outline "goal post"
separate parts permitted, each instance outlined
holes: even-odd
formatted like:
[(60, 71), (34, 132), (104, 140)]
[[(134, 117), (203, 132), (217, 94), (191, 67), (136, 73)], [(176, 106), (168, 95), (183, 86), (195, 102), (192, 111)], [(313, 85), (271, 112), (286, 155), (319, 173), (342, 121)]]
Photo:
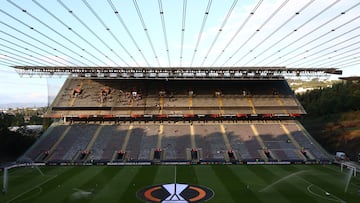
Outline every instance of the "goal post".
[(341, 163), (341, 172), (343, 172), (344, 168), (349, 169), (351, 172), (352, 170), (352, 175), (355, 177), (357, 173), (357, 168), (354, 166), (350, 165), (346, 163)]
[(7, 193), (8, 189), (8, 180), (9, 176), (8, 171), (14, 168), (25, 167), (30, 167), (35, 168), (43, 177), (44, 175), (44, 173), (40, 170), (39, 166), (43, 166), (46, 164), (44, 163), (38, 163), (30, 162), (32, 163), (27, 163), (17, 164), (9, 166), (3, 168), (3, 180), (2, 189), (2, 193)]
[(8, 185), (8, 168), (6, 167), (2, 170), (4, 170), (3, 173), (3, 186), (2, 191), (4, 194), (7, 193)]

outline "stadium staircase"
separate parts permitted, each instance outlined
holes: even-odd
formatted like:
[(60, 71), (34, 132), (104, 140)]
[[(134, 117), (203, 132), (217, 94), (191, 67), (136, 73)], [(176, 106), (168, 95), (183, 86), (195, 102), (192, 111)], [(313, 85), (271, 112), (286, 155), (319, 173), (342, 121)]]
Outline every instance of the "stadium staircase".
[[(73, 96), (72, 97), (69, 102), (68, 106), (71, 107), (73, 106), (77, 97)], [(83, 82), (81, 81), (79, 86), (77, 87), (80, 89), (84, 88), (83, 87)]]
[[(54, 128), (54, 127), (58, 125), (58, 123), (54, 122), (56, 123), (52, 123), (45, 132), (41, 135), (40, 139), (37, 140), (19, 159), (22, 160), (30, 158), (32, 161), (37, 162), (41, 162), (44, 156), (44, 153), (41, 151), (36, 151), (37, 146), (41, 144), (41, 143), (47, 136), (51, 136), (52, 132)], [(31, 156), (31, 154), (33, 154), (36, 156)]]
[(302, 148), (301, 147), (295, 139), (287, 128), (282, 122), (281, 124), (280, 124), (282, 128), (286, 134), (293, 145), (295, 145), (295, 146), (297, 150), (297, 152), (296, 152), (300, 158), (301, 157), (305, 162), (307, 159), (301, 152)]
[(159, 126), (158, 136), (157, 140), (156, 149), (152, 149), (151, 152), (150, 156), (152, 161), (156, 162), (160, 162), (160, 161), (165, 158), (164, 157), (165, 152), (162, 152), (160, 157), (159, 158), (161, 159), (157, 159), (153, 158), (155, 157), (155, 150), (157, 149), (161, 149), (162, 144), (162, 140), (164, 129), (164, 127), (161, 123)]
[(253, 102), (251, 97), (249, 96), (247, 96), (247, 100), (249, 105), (251, 108), (252, 115), (253, 113), (255, 115), (256, 114), (256, 110)]
[(192, 114), (193, 116), (194, 112), (192, 109), (193, 103), (193, 99), (192, 95), (189, 95), (189, 112), (191, 116)]
[[(232, 149), (231, 145), (230, 144), (229, 140), (226, 133), (226, 129), (225, 129), (224, 125), (220, 124), (220, 130), (225, 144), (226, 148), (227, 151), (231, 151)], [(230, 157), (229, 157), (228, 153), (224, 153), (224, 157), (227, 162), (229, 162), (230, 161)]]
[[(35, 147), (38, 144), (42, 142), (43, 139), (47, 136), (51, 136), (53, 130), (55, 125), (57, 124), (54, 124), (50, 125), (50, 126), (41, 137), (41, 139), (37, 141), (38, 142), (31, 147)], [(40, 162), (44, 159), (45, 155), (44, 153), (40, 151), (36, 157), (35, 157), (34, 161), (36, 162)], [(30, 149), (31, 151), (31, 148)]]
[(330, 154), (317, 142), (308, 132), (300, 123), (295, 124), (297, 125), (297, 126), (303, 134), (312, 144), (313, 145), (315, 145), (315, 148), (319, 150), (320, 150), (320, 152), (326, 157), (324, 158), (332, 159), (330, 158), (334, 156)]
[[(284, 103), (281, 98), (280, 98), (278, 94), (276, 94), (274, 95), (279, 105), (279, 106), (284, 107)], [(283, 109), (283, 113), (286, 114), (288, 114), (288, 111), (285, 109)]]
[(162, 115), (163, 114), (164, 104), (164, 98), (165, 97), (161, 96), (159, 98), (159, 115)]
[(260, 136), (260, 135), (254, 124), (250, 124), (251, 130), (252, 130), (255, 137), (257, 141), (261, 147), (262, 148), (261, 152), (259, 149), (259, 153), (263, 159), (263, 160), (268, 161), (269, 159), (263, 152), (263, 150), (267, 149), (264, 143), (264, 142)]
[[(128, 128), (127, 132), (125, 136), (123, 144), (122, 143), (121, 151), (126, 152), (127, 147), (130, 137), (130, 136), (132, 132), (133, 126), (131, 123)], [(117, 152), (118, 151), (115, 151), (112, 157), (111, 162), (115, 161), (116, 160)], [(125, 156), (124, 159), (125, 160), (126, 160)], [(125, 155), (126, 157), (126, 154)]]
[[(91, 152), (90, 150), (94, 144), (95, 140), (97, 139), (100, 134), (101, 131), (103, 127), (103, 125), (99, 125), (96, 130), (90, 141), (87, 145), (84, 151), (83, 152), (83, 153), (87, 153), (86, 154), (85, 156), (81, 154), (82, 152), (77, 152), (77, 153), (74, 157), (72, 161), (73, 162), (83, 160), (81, 161), (86, 162), (89, 156), (89, 155)], [(80, 157), (80, 156), (84, 156), (85, 157)]]
[(190, 139), (191, 147), (192, 149), (196, 149), (197, 147), (196, 148), (195, 133), (194, 126), (192, 125), (190, 125), (189, 129), (190, 127)]
[(64, 138), (67, 135), (71, 128), (70, 124), (61, 135), (60, 137), (51, 148), (49, 151), (49, 155), (48, 156), (45, 160), (46, 161), (51, 160), (52, 156), (54, 155), (54, 151)]
[(217, 97), (218, 101), (219, 111), (220, 115), (224, 115), (223, 105), (223, 101), (220, 93)]

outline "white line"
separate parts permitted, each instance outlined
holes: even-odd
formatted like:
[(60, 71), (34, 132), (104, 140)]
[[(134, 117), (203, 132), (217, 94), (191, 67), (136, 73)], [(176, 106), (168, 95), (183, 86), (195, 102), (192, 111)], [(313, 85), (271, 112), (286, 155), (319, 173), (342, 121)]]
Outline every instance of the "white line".
[[(336, 196), (332, 194), (330, 194), (332, 198), (328, 198), (323, 196), (316, 193), (311, 190), (311, 187), (314, 186), (313, 184), (309, 185), (307, 188), (308, 192), (312, 194), (313, 195), (326, 200), (337, 202), (346, 203), (346, 202)], [(323, 194), (328, 193), (320, 187), (315, 185), (316, 187), (317, 187), (325, 193)]]
[(20, 199), (20, 202), (24, 202), (25, 201), (33, 198), (41, 194), (42, 192), (42, 188), (40, 187), (38, 187), (39, 191), (36, 193), (35, 193), (28, 197), (24, 199)]
[(38, 188), (44, 184), (52, 180), (58, 176), (56, 175), (51, 178), (42, 182), (39, 184), (27, 190), (11, 199), (12, 200), (7, 201), (7, 203), (9, 203), (17, 199), (27, 193), (37, 188)]
[[(23, 175), (12, 175), (11, 177), (12, 179), (17, 178), (22, 178), (25, 176)], [(53, 175), (45, 175), (42, 177), (53, 177)], [(10, 174), (9, 173), (9, 175), (10, 175)]]
[(177, 176), (177, 168), (175, 164), (175, 171), (174, 184), (176, 184)]
[[(308, 188), (315, 184), (313, 184), (305, 179), (299, 176), (297, 177), (301, 180), (302, 180), (307, 183), (311, 185), (308, 186)], [(332, 194), (330, 195), (336, 198), (338, 202), (345, 203), (347, 202), (343, 200)], [(323, 191), (325, 193), (326, 191), (322, 188), (316, 185), (314, 185)], [(309, 191), (309, 189), (306, 189), (311, 193), (313, 193)], [(323, 197), (321, 196), (321, 198), (325, 198)], [(316, 196), (318, 195), (317, 193)], [(334, 201), (333, 199), (332, 201)]]
[(288, 175), (278, 180), (267, 186), (258, 192), (263, 192), (270, 188), (271, 187), (279, 183), (280, 182), (281, 182), (287, 179), (293, 177), (291, 176), (295, 176), (302, 173), (307, 172), (303, 170), (301, 171), (299, 171)]

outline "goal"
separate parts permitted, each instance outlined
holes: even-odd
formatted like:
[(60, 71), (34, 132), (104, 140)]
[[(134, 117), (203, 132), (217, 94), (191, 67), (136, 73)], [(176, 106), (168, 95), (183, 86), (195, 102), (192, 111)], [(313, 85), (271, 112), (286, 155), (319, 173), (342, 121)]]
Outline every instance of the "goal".
[(357, 173), (357, 168), (354, 166), (350, 165), (346, 163), (341, 163), (341, 172), (343, 172), (344, 168), (349, 169), (351, 172), (352, 170), (352, 175), (355, 177)]
[(27, 163), (17, 164), (9, 166), (3, 168), (3, 180), (2, 189), (2, 193), (7, 193), (8, 189), (8, 175), (9, 177), (8, 171), (14, 168), (23, 167), (28, 167), (35, 168), (43, 177), (44, 175), (44, 173), (40, 170), (39, 166), (43, 166), (46, 164), (44, 163), (39, 163), (29, 162)]

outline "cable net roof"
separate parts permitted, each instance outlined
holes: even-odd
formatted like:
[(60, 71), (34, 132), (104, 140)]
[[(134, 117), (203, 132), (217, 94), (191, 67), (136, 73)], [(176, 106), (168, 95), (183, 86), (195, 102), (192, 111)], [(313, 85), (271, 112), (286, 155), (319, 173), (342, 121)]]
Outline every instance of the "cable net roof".
[(299, 68), (355, 68), (360, 62), (360, 2), (356, 0), (315, 0), (292, 1), (288, 0), (276, 1), (228, 0), (224, 1), (214, 0), (183, 1), (145, 0), (120, 1), (108, 0), (104, 1), (92, 0), (67, 1), (53, 0), (44, 1), (40, 0), (25, 1), (16, 0), (5, 0), (0, 3), (0, 65), (9, 66), (40, 66), (97, 67), (101, 66), (124, 67), (205, 67), (272, 66), (279, 66)]

